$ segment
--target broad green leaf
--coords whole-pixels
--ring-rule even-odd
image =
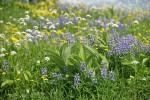
[[[4,81],[1,85],[1,88],[7,85],[12,85],[14,81],[12,80],[8,80]]]
[[[59,67],[65,66],[65,64],[62,58],[63,57],[61,57],[56,53],[51,51],[49,55],[50,55],[51,60],[56,63]]]
[[[24,77],[26,81],[29,81],[29,79],[26,73],[23,73]]]
[[[106,57],[107,56],[105,56],[101,54],[99,54],[100,58],[104,61],[108,63],[108,61]]]
[[[62,51],[62,56],[65,61],[69,58],[68,57],[71,53],[72,47],[75,45],[71,45],[67,47],[64,51],[63,53]]]
[[[80,49],[79,55],[83,62],[84,60],[85,62],[86,55],[83,45],[82,46],[81,44]]]
[[[94,56],[95,55],[91,54],[87,57],[86,62],[87,66],[91,61]]]
[[[99,58],[98,54],[99,54],[96,50],[88,46],[83,45],[85,46],[83,47],[91,53],[98,58]]]
[[[145,63],[150,60],[150,58],[144,58],[142,62],[142,64],[146,64]]]

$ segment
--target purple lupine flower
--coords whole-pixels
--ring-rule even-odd
[[[48,76],[47,73],[47,69],[46,68],[42,68],[41,70],[41,74],[46,77]]]
[[[150,54],[150,44],[147,44],[146,47],[146,54]]]
[[[48,36],[46,35],[43,36],[45,42],[49,41],[48,40]]]
[[[55,78],[59,80],[60,79],[62,79],[62,74],[52,73],[52,78]]]
[[[9,68],[7,60],[4,60],[3,63],[2,69],[4,72],[8,73]]]
[[[116,29],[114,28],[111,29],[113,34],[114,33],[116,32]]]
[[[56,76],[56,79],[62,79],[62,74],[56,74],[55,78]]]
[[[108,43],[108,45],[110,48],[113,44],[113,41],[111,39]]]
[[[105,65],[102,69],[101,67],[101,77],[104,79],[108,78],[107,77],[107,67]]]
[[[84,72],[86,71],[86,63],[84,62],[80,62],[81,65],[80,68],[81,71]]]
[[[92,78],[92,83],[95,84],[99,83],[98,82],[98,79],[94,78],[93,80]]]
[[[68,72],[68,68],[65,66],[64,65],[63,72],[65,74]]]
[[[74,85],[77,86],[80,84],[80,78],[79,73],[76,73],[74,76]]]
[[[65,35],[68,35],[66,37],[68,45],[75,43],[74,42],[74,35],[73,35],[69,33]]]
[[[110,57],[114,55],[112,50],[108,50],[108,56]]]
[[[92,78],[93,76],[93,70],[89,70],[87,71],[88,77],[88,78]]]
[[[110,80],[114,81],[115,79],[115,73],[113,71],[109,71],[108,78]]]
[[[115,41],[119,41],[118,40],[120,37],[118,33],[116,34],[114,34],[113,38]]]

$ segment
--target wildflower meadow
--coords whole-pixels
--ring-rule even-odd
[[[62,3],[58,0],[0,0],[0,100],[150,100],[150,9],[131,9],[127,7],[123,7],[102,5],[86,5],[82,4],[74,5]],[[145,6],[150,4],[150,2],[145,2]]]

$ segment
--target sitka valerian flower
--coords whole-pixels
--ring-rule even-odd
[[[50,61],[50,58],[49,57],[45,57],[46,62],[47,61]]]
[[[17,54],[16,51],[11,51],[11,55],[16,55]]]

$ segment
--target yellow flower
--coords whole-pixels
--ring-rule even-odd
[[[86,26],[88,26],[88,23],[85,23]]]
[[[34,82],[34,80],[29,80],[32,82]]]
[[[2,72],[2,75],[5,75],[6,73],[7,72]]]
[[[22,79],[18,78],[17,77],[16,81],[20,81]]]
[[[19,41],[17,38],[13,37],[11,37],[11,39],[14,43],[18,43]]]
[[[59,29],[59,31],[58,29],[56,33],[59,35],[63,34],[62,30]]]
[[[66,27],[64,27],[63,30],[66,30]]]
[[[141,33],[136,34],[140,37],[141,37]]]
[[[45,81],[49,80],[44,76],[41,76],[41,80],[42,79]]]
[[[10,53],[6,52],[5,55],[8,55]]]
[[[108,49],[106,48],[103,50],[108,51]]]
[[[90,31],[92,31],[94,30],[90,28]]]
[[[143,54],[139,54],[141,57],[145,55]]]
[[[104,28],[101,28],[100,32],[103,33],[105,31]]]

